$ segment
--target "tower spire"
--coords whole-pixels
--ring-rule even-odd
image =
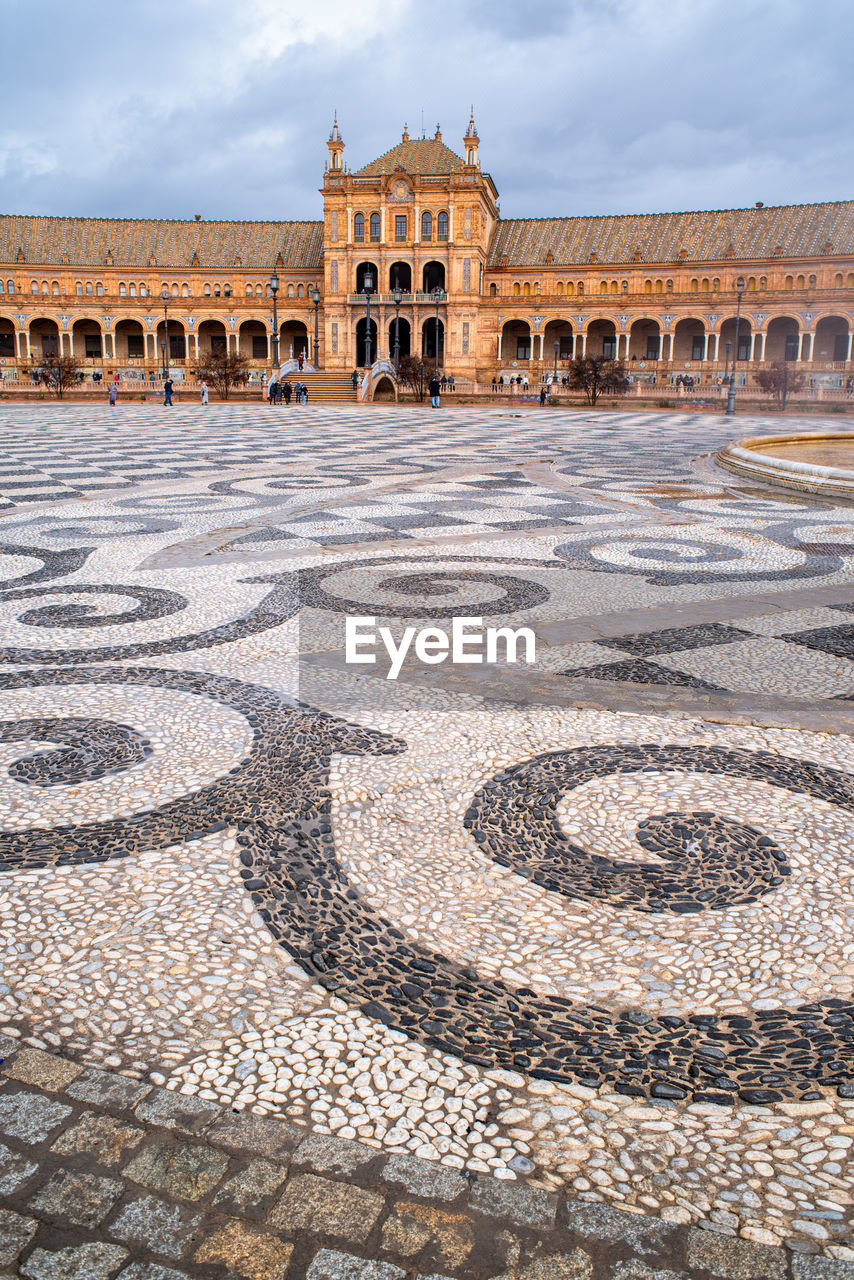
[[[337,108],[334,112],[333,124],[327,144],[329,153],[329,159],[327,167],[328,171],[342,172],[343,166],[343,153],[345,144],[340,134],[337,118]]]
[[[466,156],[466,163],[471,166],[475,166],[479,167],[478,150],[479,146],[479,138],[474,118],[473,103],[471,109],[469,124],[463,139]]]

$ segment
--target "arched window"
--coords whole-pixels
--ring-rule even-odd
[[[585,290],[584,289],[584,282],[579,280],[577,288],[578,295],[583,295]]]
[[[31,294],[38,294],[39,290],[38,281],[33,279],[31,282]]]
[[[498,296],[498,289],[497,284],[493,283],[490,286],[490,296],[494,297]]]
[[[747,291],[756,290],[756,281],[755,277],[750,276],[747,280]]]
[[[246,295],[251,297],[253,294],[253,289],[251,284],[247,284],[245,288]]]
[[[263,297],[263,292],[261,284],[257,284],[255,292],[256,297]]]
[[[794,279],[792,275],[787,275],[785,278],[785,282],[784,287],[791,290],[794,286]]]
[[[663,292],[663,287],[661,279],[657,279],[655,282],[655,291],[657,294]]]
[[[204,285],[203,293],[204,291],[204,296],[209,297],[211,296],[211,285],[207,281]]]
[[[139,286],[139,297],[147,297],[147,288],[145,283],[141,282]]]
[[[135,282],[130,282],[129,287],[129,294],[132,298],[137,296],[137,290]]]
[[[652,281],[647,279],[644,283],[644,293],[648,294],[652,293]]]
[[[288,292],[287,296],[290,298],[295,298],[295,291],[294,286],[291,282],[288,286]]]
[[[568,280],[566,288],[567,294],[572,295],[574,292],[574,286],[573,282],[569,281]]]
[[[93,286],[90,280],[89,282],[86,283],[86,296],[93,296]]]
[[[103,282],[98,281],[96,285],[96,295],[100,297],[104,296],[104,289]]]
[[[525,282],[523,289],[523,296],[530,296],[531,292],[531,287],[529,282]]]
[[[816,286],[817,278],[814,274],[809,276],[809,285],[812,289]]]
[[[364,241],[365,231],[365,219],[363,213],[356,213],[354,217],[353,228],[354,240],[359,241]]]
[[[437,239],[440,241],[447,241],[449,237],[449,217],[447,212],[440,212],[437,216]]]
[[[600,294],[606,294],[608,291],[608,286],[607,281],[600,281]]]
[[[806,287],[806,284],[804,275],[798,275],[796,285],[797,289],[802,289]]]
[[[556,286],[556,290],[557,294],[564,294],[564,281],[558,281]]]
[[[846,281],[846,287],[850,288],[854,286],[854,273],[848,273]]]
[[[9,279],[7,282],[7,294],[15,294],[15,289],[14,280]],[[80,287],[78,284],[78,292],[80,291]]]
[[[424,211],[421,217],[421,239],[429,242],[432,238],[432,214],[428,211]]]
[[[666,289],[669,293],[673,291],[673,279],[666,279]]]
[[[126,286],[124,282],[119,282],[119,297],[125,297],[127,293]]]
[[[610,287],[610,294],[617,294],[619,290],[618,289],[618,283],[616,280],[612,280]]]
[[[304,286],[301,284],[299,284],[297,290],[297,298],[304,298],[305,296]]]
[[[520,286],[519,282],[514,282],[513,287],[513,296],[519,296],[521,292]]]
[[[50,291],[48,281],[43,280],[41,286],[41,293],[44,295],[49,295]]]
[[[765,290],[767,287],[767,277],[762,275],[759,279],[759,286],[760,290]]]
[[[177,283],[174,283],[171,288],[171,293],[172,297],[179,297],[179,289]]]
[[[842,273],[837,273],[835,277],[835,287],[839,288],[843,287],[843,277]]]
[[[712,281],[712,290],[717,292],[720,288],[720,279],[716,277]]]
[[[4,283],[2,279],[0,279],[0,294],[4,294],[5,288]]]
[[[59,296],[60,292],[59,281],[53,280],[51,290],[53,296]]]
[[[190,295],[189,287],[187,283],[183,283],[181,290],[181,295],[184,297],[189,297]]]
[[[709,278],[702,278],[702,283],[701,288],[703,292],[708,292],[710,289],[710,282]]]
[[[378,242],[380,238],[380,228],[381,224],[380,220],[380,216],[378,212],[375,212],[370,215],[370,238],[372,242]]]
[[[690,292],[694,293],[698,292],[699,288],[698,278],[692,278],[690,282]]]
[[[83,296],[83,287],[82,282],[78,281],[75,286],[75,290],[76,296]]]

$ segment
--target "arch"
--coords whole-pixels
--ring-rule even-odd
[[[800,325],[797,317],[785,316],[774,316],[766,325],[764,360],[771,363],[798,359],[800,348]]]
[[[118,289],[119,296],[123,298],[127,296],[127,288],[125,282],[119,282]]]
[[[355,337],[356,363],[358,367],[365,367],[366,361],[367,316],[363,316],[357,321]],[[377,327],[376,320],[371,316],[370,325],[370,347],[368,364],[373,364],[377,355]]]
[[[291,319],[280,323],[280,361],[296,358],[301,354],[307,359],[309,355],[309,346],[308,329],[304,322]]]
[[[359,212],[354,215],[353,226],[353,235],[354,241],[363,242],[365,238],[365,217],[363,213]]]
[[[839,363],[846,361],[849,339],[849,325],[847,319],[838,315],[822,316],[816,324],[813,346],[812,359],[824,363]]]
[[[738,341],[737,362],[741,364],[751,360],[753,348],[753,329],[750,319],[742,313],[738,323]],[[726,343],[730,341],[731,347],[730,355],[732,359],[732,347],[735,337],[736,317],[729,317],[720,324],[719,352],[726,352]]]
[[[513,296],[521,296],[521,286],[519,282],[514,282],[513,287]]]
[[[372,291],[376,292],[379,280],[379,274],[377,264],[371,261],[364,261],[356,265],[355,290],[358,294],[365,291],[365,276],[369,271],[373,281]]]
[[[608,282],[605,280],[600,280],[600,288],[599,290],[600,294],[608,294]]]
[[[32,321],[29,326],[28,343],[30,359],[39,362],[60,355],[60,341],[58,325],[56,321],[47,317],[41,317]]]
[[[300,283],[297,287],[297,298],[303,299],[305,296],[305,290],[304,285]]]
[[[122,362],[145,358],[145,340],[142,325],[140,321],[128,318],[118,321],[115,326],[113,341],[114,355],[116,360]]]
[[[567,281],[566,286],[566,291],[567,295],[573,295],[575,291],[575,284],[571,281]]]
[[[784,284],[784,288],[789,289],[793,289],[794,285],[794,277],[790,274],[785,276]]]
[[[51,283],[51,294],[54,296],[59,296],[60,292],[60,286],[58,280],[53,280]]]
[[[796,281],[796,289],[804,289],[806,286],[806,282],[804,274],[798,274]]]
[[[398,322],[399,326],[398,338],[399,342],[399,353],[401,357],[411,354],[411,324],[405,317],[400,317]],[[394,357],[395,345],[395,318],[388,323],[388,351],[390,359]]]
[[[514,360],[525,361],[530,360],[532,344],[530,325],[522,319],[511,319],[504,323],[501,333],[501,360],[505,364]]]
[[[198,327],[196,344],[200,361],[207,359],[214,355],[226,355],[228,342],[225,325],[222,321],[214,319],[205,319]]]
[[[237,353],[244,358],[251,360],[265,363],[272,358],[272,347],[268,327],[260,319],[244,320],[239,326],[237,337]],[[280,360],[284,358],[280,344]]]
[[[435,261],[429,261],[424,264],[422,273],[423,287],[424,292],[432,292],[437,289],[445,290],[445,268],[443,263]]]
[[[653,291],[653,283],[650,279],[644,280],[644,290],[643,290],[645,294],[651,294]]]
[[[523,288],[523,296],[531,296],[531,287],[530,282],[525,281]]]
[[[375,400],[392,402],[397,400],[397,388],[393,379],[387,374],[383,374],[377,380],[371,391],[371,399]]]
[[[433,232],[433,220],[432,213],[428,211],[424,211],[421,216],[421,233],[420,237],[422,241],[431,241]]]
[[[389,290],[393,292],[398,289],[409,295],[412,291],[412,269],[409,263],[402,261],[394,261],[389,268]]]
[[[129,296],[133,297],[137,297],[137,287],[135,282],[131,281],[128,286],[129,290]]]
[[[86,318],[81,318],[74,321],[72,328],[72,353],[75,359],[103,359],[103,337],[100,323],[92,319]]]
[[[498,285],[494,282],[490,284],[490,290],[489,297],[498,297]]]
[[[615,321],[603,318],[598,318],[588,323],[585,335],[585,355],[609,358],[616,358],[618,354],[618,345]]]
[[[756,287],[756,278],[753,276],[748,276],[746,283],[746,289],[749,291],[755,291]]]
[[[16,350],[15,329],[13,322],[8,318],[0,316],[0,357],[7,358],[14,358],[17,354]]]
[[[181,287],[181,296],[186,298],[190,296],[190,291],[188,283],[184,283]]]
[[[381,221],[379,212],[371,212],[369,220],[369,228],[370,240],[373,242],[379,242],[381,233]]]
[[[763,275],[759,279],[759,289],[764,291],[767,287],[767,277]]]
[[[186,337],[183,323],[171,315],[168,322],[169,344],[169,362],[182,361],[186,359]],[[166,338],[166,324],[161,320],[157,327],[155,343],[156,358],[162,361],[163,349]]]
[[[834,287],[838,288],[842,288],[844,284],[844,278],[842,272],[836,273],[834,283]]]
[[[444,323],[440,317],[437,322],[436,316],[431,316],[424,321],[422,328],[422,338],[421,349],[422,355],[425,359],[438,360],[438,364],[442,368],[444,355]]]
[[[449,240],[449,215],[447,211],[441,211],[437,214],[436,223],[437,240],[441,242]]]
[[[629,357],[631,361],[649,360],[653,361],[659,359],[661,352],[661,329],[658,321],[650,318],[643,318],[634,321],[631,325],[629,336]]]
[[[695,317],[683,317],[677,321],[673,333],[671,359],[675,362],[702,361],[706,356],[706,325],[702,319]]]
[[[690,279],[690,292],[695,293],[699,292],[699,282],[697,277]]]
[[[577,285],[577,292],[579,295],[583,295],[585,291],[584,281],[579,281]]]
[[[555,344],[557,344],[557,359],[558,371],[567,366],[568,362],[572,359],[574,347],[574,331],[571,323],[561,319],[554,319],[547,323],[543,332],[542,347],[542,358],[545,366],[553,369],[555,357]]]

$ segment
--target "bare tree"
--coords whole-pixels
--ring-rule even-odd
[[[431,376],[430,370],[423,362],[411,355],[400,356],[397,366],[397,379],[409,388],[418,401],[424,402]]]
[[[62,398],[65,390],[79,382],[81,369],[77,361],[71,356],[46,356],[41,363],[24,370],[34,376],[55,394],[57,398]]]
[[[569,382],[570,388],[584,391],[588,403],[594,406],[602,393],[624,390],[626,383],[626,371],[623,362],[605,357],[584,356],[572,360],[570,367]]]
[[[194,371],[198,379],[211,385],[222,400],[228,400],[231,389],[236,385],[243,384],[247,381],[248,360],[239,354],[224,352],[212,352],[206,359],[200,359]]]
[[[785,410],[787,396],[802,389],[805,383],[805,375],[799,371],[793,373],[785,362],[777,361],[757,372],[756,377],[758,385],[763,393],[774,396],[780,409]]]

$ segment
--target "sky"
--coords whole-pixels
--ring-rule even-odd
[[[854,33],[854,0],[433,0],[135,0],[134,4],[86,0],[0,0],[5,108],[0,126],[0,213],[86,216],[237,219],[319,219],[326,143],[335,109],[346,145],[345,162],[355,170],[398,142],[405,122],[414,138],[441,125],[444,141],[459,153],[472,104],[481,140],[480,160],[499,188],[502,217],[536,217],[724,208],[846,199],[854,196],[854,115],[850,73]]]

